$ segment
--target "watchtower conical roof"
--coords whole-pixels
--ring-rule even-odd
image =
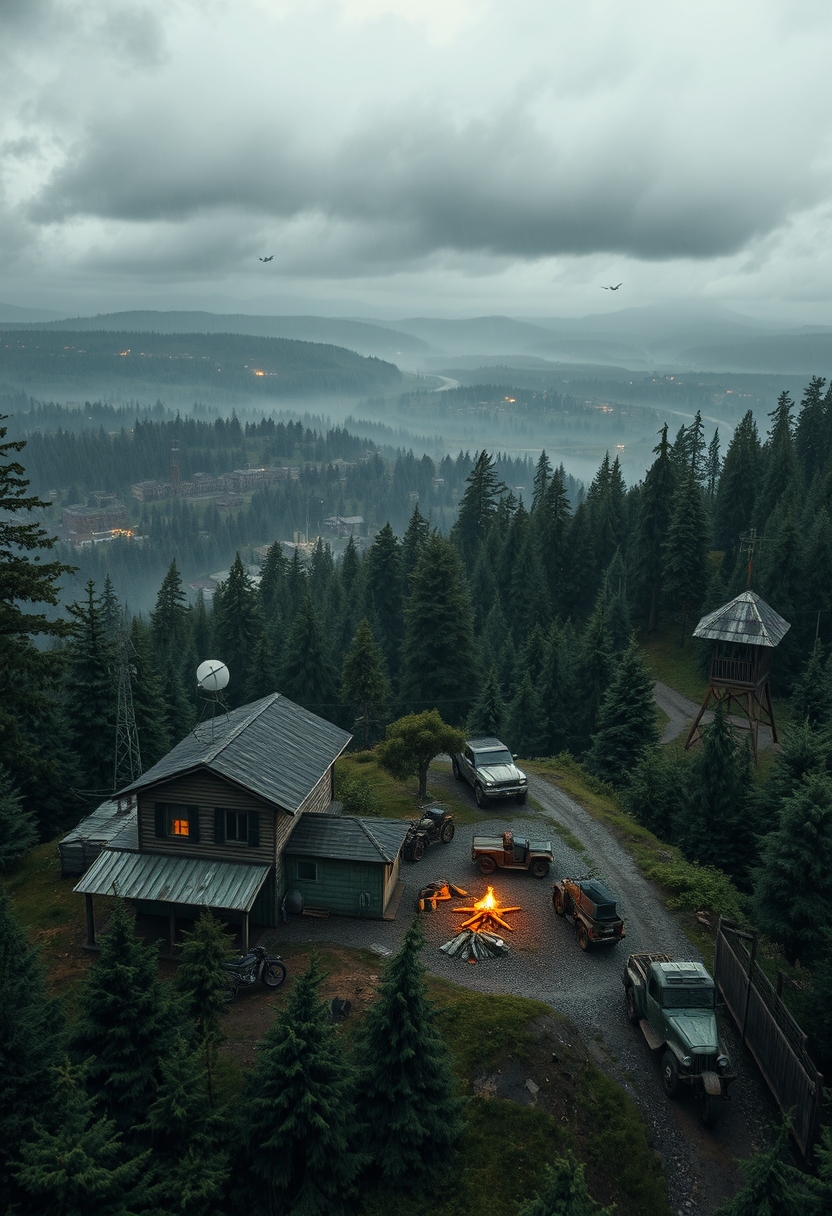
[[[790,624],[765,602],[759,595],[749,589],[714,611],[702,617],[693,633],[694,637],[725,641],[772,648],[776,647],[790,628]]]

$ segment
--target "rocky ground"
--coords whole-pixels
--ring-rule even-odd
[[[409,921],[420,888],[436,878],[448,879],[479,899],[488,885],[470,861],[472,835],[511,827],[515,833],[551,837],[555,859],[553,875],[542,881],[524,873],[499,872],[490,880],[503,906],[519,904],[522,910],[509,916],[514,932],[504,935],[511,948],[507,958],[473,965],[444,955],[438,947],[452,937],[461,917],[452,912],[455,901],[439,903],[437,913],[425,912],[426,966],[433,974],[483,993],[509,993],[544,1001],[573,1022],[594,1060],[629,1091],[651,1129],[652,1143],[664,1162],[673,1210],[686,1216],[709,1213],[740,1186],[743,1178],[735,1162],[770,1140],[777,1113],[752,1061],[738,1044],[729,1020],[723,1017],[722,1030],[739,1075],[721,1120],[712,1131],[702,1128],[689,1094],[670,1102],[662,1092],[658,1063],[639,1031],[628,1023],[624,1013],[621,973],[627,952],[658,949],[677,957],[700,957],[613,834],[547,779],[530,777],[530,803],[522,809],[511,802],[484,810],[482,822],[460,828],[450,845],[433,845],[419,863],[402,867],[406,887],[395,922],[293,918],[277,932],[279,942],[298,943],[312,940],[375,950],[381,957],[394,950]],[[581,876],[593,871],[618,895],[628,934],[621,946],[586,954],[579,951],[572,926],[554,915],[551,903],[552,876]],[[443,789],[465,799],[468,787],[455,784],[448,768],[431,774],[432,795],[441,800]],[[556,830],[558,824],[584,846],[580,852],[566,844]]]

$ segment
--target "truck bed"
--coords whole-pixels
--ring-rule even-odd
[[[474,836],[472,846],[473,850],[503,852],[503,836]],[[550,840],[536,840],[530,839],[528,843],[531,852],[541,852],[552,853],[552,845]]]
[[[640,952],[629,955],[625,964],[625,983],[628,970],[636,971],[643,982],[646,978],[647,968],[654,962],[672,962],[672,958],[663,952]]]

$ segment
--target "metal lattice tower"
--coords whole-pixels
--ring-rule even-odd
[[[140,750],[132,696],[132,680],[136,673],[136,666],[131,662],[133,650],[125,622],[122,622],[116,641],[116,655],[118,682],[117,693],[117,712],[113,786],[114,792],[135,781],[142,773]]]

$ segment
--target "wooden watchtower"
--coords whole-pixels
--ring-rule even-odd
[[[712,639],[708,692],[688,734],[685,747],[689,748],[699,736],[702,718],[710,705],[722,702],[733,725],[750,730],[755,766],[757,761],[759,727],[761,723],[770,727],[773,741],[777,742],[769,679],[772,652],[791,626],[753,591],[748,590],[701,619],[693,633],[694,637]]]

